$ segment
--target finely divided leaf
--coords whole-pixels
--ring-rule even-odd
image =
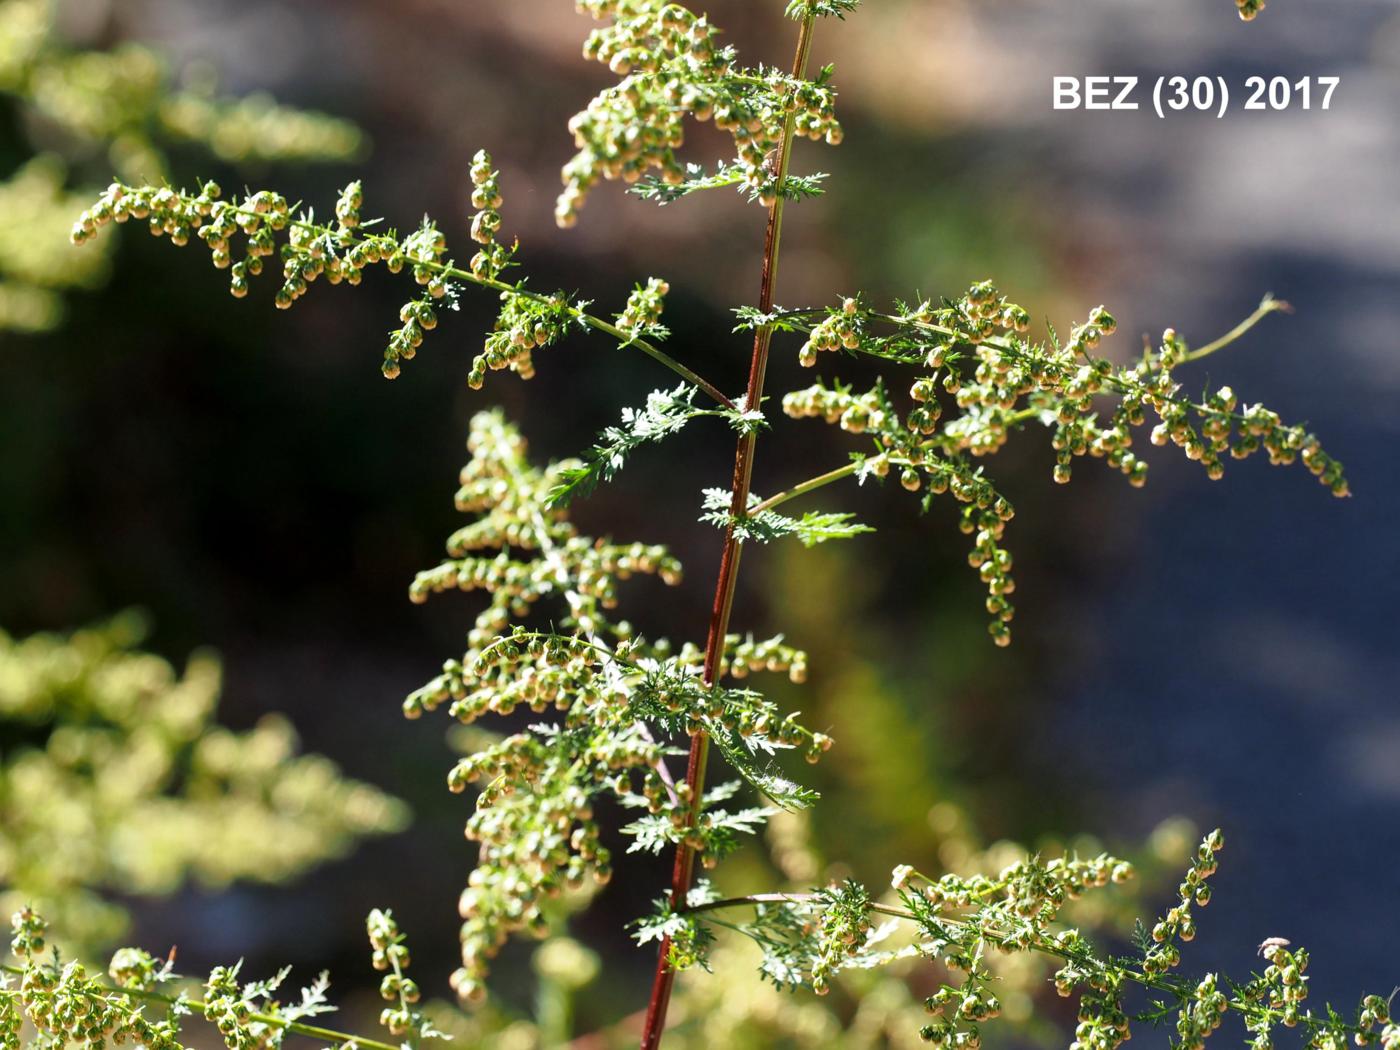
[[[852,513],[809,511],[800,518],[793,518],[768,509],[735,519],[729,513],[731,495],[727,490],[714,488],[703,491],[704,513],[699,520],[724,528],[734,526],[735,534],[741,541],[768,542],[794,536],[808,548],[830,540],[849,538],[875,530],[871,527],[856,521]],[[757,506],[761,501],[751,494],[750,507]]]
[[[720,725],[711,725],[712,740],[740,776],[783,810],[794,811],[810,808],[820,797],[818,792],[795,782],[782,775],[771,762],[761,762],[755,752],[761,750],[771,753],[773,749],[770,741],[741,737],[737,734],[726,731]]]
[[[663,206],[700,191],[735,186],[753,203],[760,199],[760,191],[746,184],[747,173],[744,167],[736,163],[720,162],[712,174],[707,174],[702,165],[691,163],[685,165],[683,181],[671,183],[656,175],[644,175],[629,191],[645,199],[654,200]],[[789,174],[783,186],[783,196],[791,202],[822,196],[821,182],[827,178],[827,174],[818,172],[807,176]]]
[[[567,506],[576,496],[585,496],[594,491],[599,483],[611,481],[623,467],[627,456],[642,444],[659,442],[676,433],[697,416],[710,414],[692,405],[698,389],[683,383],[671,391],[652,391],[643,408],[624,408],[620,425],[608,427],[600,433],[592,449],[585,455],[583,465],[560,471],[560,482],[548,493],[547,502],[550,507]]]

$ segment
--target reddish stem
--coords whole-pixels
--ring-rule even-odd
[[[713,686],[718,678],[734,597],[742,546],[734,526],[748,508],[756,439],[752,431],[740,437],[737,445],[731,491],[730,524],[726,529],[713,606],[708,629],[703,674],[705,687]],[[792,113],[788,114],[779,153],[777,179],[778,195],[768,214],[758,309],[765,314],[772,310],[778,265],[784,205],[783,189],[786,181],[794,134]],[[640,1045],[641,1050],[657,1050],[661,1042],[676,972],[669,964],[670,938],[662,939],[651,996],[646,1013]],[[692,734],[687,769],[690,805],[686,828],[693,827],[701,811],[703,789],[709,752],[709,737],[703,730]],[[756,330],[744,406],[747,411],[760,407],[773,328],[764,325]],[[684,839],[676,849],[671,888],[671,906],[677,912],[684,910],[694,871],[695,851]],[[794,78],[804,78],[811,45],[813,16],[803,18],[793,71]]]

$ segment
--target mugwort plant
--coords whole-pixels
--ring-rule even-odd
[[[711,960],[718,928],[740,931],[761,948],[760,978],[822,993],[840,971],[924,959],[935,982],[921,1036],[938,1048],[978,1048],[983,1025],[1000,1015],[998,959],[1026,954],[1052,960],[1057,992],[1079,998],[1072,1050],[1111,1050],[1138,1024],[1171,1024],[1176,1046],[1198,1048],[1235,1016],[1255,1050],[1270,1048],[1280,1030],[1297,1029],[1309,1047],[1400,1046],[1387,998],[1368,994],[1349,1012],[1307,1007],[1308,952],[1276,937],[1263,944],[1258,974],[1182,976],[1182,946],[1194,938],[1225,840],[1218,830],[1201,840],[1171,906],[1120,955],[1098,946],[1065,916],[1079,898],[1132,879],[1134,866],[1110,855],[1022,855],[992,875],[926,874],[902,865],[881,893],[850,880],[810,890],[723,897],[696,870],[714,868],[751,832],[817,801],[776,762],[788,750],[816,763],[834,742],[749,684],[761,672],[805,680],[810,657],[788,641],[731,629],[742,553],[792,538],[807,546],[855,538],[868,530],[851,512],[794,508],[836,482],[893,479],[926,506],[944,498],[959,505],[970,565],[985,586],[990,641],[1009,645],[1015,613],[1010,501],[988,466],[1016,434],[1045,432],[1055,453],[1053,481],[1066,484],[1085,459],[1101,460],[1137,487],[1148,479],[1142,444],[1173,445],[1217,480],[1231,461],[1264,454],[1272,464],[1301,466],[1335,497],[1349,494],[1344,470],[1314,435],[1227,387],[1191,394],[1191,365],[1228,348],[1286,304],[1271,297],[1222,338],[1196,345],[1176,330],[1126,362],[1105,355],[1118,324],[1102,306],[1062,333],[1033,334],[1032,315],[989,280],[946,296],[882,303],[860,293],[835,296],[828,306],[784,308],[776,300],[785,209],[822,195],[823,176],[794,169],[798,140],[841,142],[833,68],[812,69],[813,39],[857,11],[859,0],[790,0],[796,54],[787,68],[745,64],[708,18],[669,0],[578,0],[598,22],[583,51],[617,77],[570,122],[575,149],[555,212],[561,228],[580,222],[589,196],[610,180],[660,204],[730,186],[765,212],[765,245],[756,301],[736,309],[736,330],[752,343],[748,381],[707,378],[666,351],[666,280],[640,281],[613,312],[516,277],[524,253],[507,233],[501,181],[488,153],[478,152],[469,170],[470,248],[451,248],[448,231],[429,219],[403,233],[365,220],[365,188],[351,182],[324,220],[268,189],[228,196],[212,181],[188,189],[114,182],[76,222],[72,240],[82,245],[109,223],[138,222],[180,247],[200,240],[239,298],[261,274],[277,281],[276,306],[290,308],[318,282],[356,285],[371,266],[413,279],[381,364],[390,379],[418,355],[457,298],[476,287],[499,298],[499,315],[465,376],[473,390],[501,371],[528,381],[566,338],[594,336],[674,375],[573,460],[536,463],[518,429],[496,409],[475,415],[455,503],[468,521],[447,539],[447,558],[412,581],[412,601],[449,591],[480,592],[483,602],[461,653],[403,703],[411,720],[444,708],[460,724],[530,710],[536,723],[472,751],[447,774],[450,790],[477,792],[465,829],[480,855],[460,898],[461,963],[450,982],[464,1002],[483,999],[491,961],[513,934],[547,932],[550,902],[571,889],[607,882],[620,859],[604,843],[600,801],[633,810],[629,852],[670,853],[673,878],[634,930],[658,955],[640,1046],[660,1046],[677,972]],[[271,1005],[272,984],[242,984],[235,968],[211,973],[203,1000],[162,998],[155,990],[167,968],[145,954],[120,954],[106,982],[42,956],[41,920],[24,911],[15,918],[20,985],[2,999],[12,1034],[22,1014],[39,1030],[93,1043],[120,1035],[159,1047],[177,1046],[176,1014],[195,1011],[216,1024],[230,1048],[274,1046],[290,1031],[349,1047],[384,1044],[310,1027],[302,1019],[324,1005],[319,983],[295,1006]],[[711,619],[702,638],[679,644],[646,635],[617,613],[624,581],[641,574],[681,587],[682,567],[664,546],[585,535],[568,515],[571,503],[618,479],[630,456],[704,419],[725,429],[736,446],[731,480],[698,494],[699,516],[721,534]],[[766,369],[773,353],[792,353],[816,378],[776,400],[786,415],[836,426],[852,438],[850,457],[767,496],[752,488],[757,444],[767,429]],[[407,954],[387,914],[369,918],[376,965],[386,970],[384,1025],[408,1047],[434,1035],[414,1010],[419,988],[404,976]],[[681,159],[690,121],[711,122],[732,140],[734,156],[710,168]],[[840,382],[832,366],[855,354],[878,361],[882,376],[866,389]],[[707,775],[721,760],[735,778],[712,785]],[[1250,20],[1264,4],[1238,0],[1240,16]]]

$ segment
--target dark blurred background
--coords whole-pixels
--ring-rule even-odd
[[[845,144],[798,147],[796,168],[833,172],[825,198],[791,210],[778,301],[815,305],[861,289],[876,297],[953,294],[983,276],[1062,329],[1102,301],[1119,316],[1118,357],[1170,324],[1200,344],[1227,330],[1271,290],[1297,307],[1190,374],[1311,425],[1349,469],[1355,498],[1335,502],[1302,471],[1232,464],[1219,485],[1171,450],[1153,450],[1149,487],[1136,493],[1096,462],[1080,465],[1069,488],[1051,485],[1048,434],[1027,432],[990,466],[1020,511],[1008,534],[1019,576],[1016,644],[994,650],[950,506],[921,518],[899,490],[828,489],[814,504],[859,511],[880,533],[833,550],[755,549],[746,556],[734,627],[787,636],[812,651],[812,684],[785,697],[839,741],[817,775],[826,797],[815,818],[822,851],[878,885],[898,860],[937,868],[928,814],[941,801],[967,807],[988,840],[1090,830],[1111,844],[1134,842],[1171,814],[1226,828],[1230,843],[1194,966],[1246,972],[1262,937],[1284,936],[1313,950],[1316,999],[1394,986],[1400,856],[1400,713],[1396,707],[1396,470],[1400,240],[1400,6],[1391,0],[1278,0],[1250,27],[1237,22],[1227,1],[872,0],[845,24],[822,24],[815,58],[836,63]],[[370,905],[394,906],[416,941],[420,980],[441,994],[455,951],[455,899],[472,859],[460,831],[468,803],[445,792],[445,720],[403,723],[397,701],[460,649],[475,603],[459,595],[412,607],[405,587],[458,522],[450,503],[470,413],[502,402],[542,457],[571,454],[669,375],[587,337],[540,354],[536,381],[495,374],[480,395],[463,382],[494,304],[470,296],[391,386],[376,365],[405,286],[380,272],[357,292],[317,287],[289,314],[271,310],[272,280],[236,303],[198,250],[179,254],[133,230],[123,232],[110,284],[72,298],[63,328],[0,343],[0,625],[12,633],[80,625],[134,604],[154,615],[153,647],[177,660],[206,643],[226,657],[225,722],[286,710],[308,744],[413,804],[414,829],[289,887],[187,894],[138,909],[137,941],[189,941],[189,965],[236,956],[362,972],[360,919]],[[556,232],[551,207],[570,142],[563,125],[609,77],[577,54],[589,22],[561,1],[82,0],[78,45],[132,38],[158,46],[174,65],[216,70],[226,91],[258,91],[355,120],[374,143],[365,163],[235,174],[202,157],[175,158],[175,176],[272,186],[325,210],[354,173],[365,179],[366,212],[407,228],[426,210],[464,243],[470,155],[484,145],[503,169],[504,220],[536,287],[564,287],[615,311],[634,280],[668,278],[669,350],[724,386],[739,387],[748,351],[728,309],[756,300],[762,213],[724,192],[658,209],[608,186],[593,194],[576,231]],[[632,583],[624,608],[650,635],[701,636],[720,538],[691,521],[701,487],[727,481],[731,442],[697,425],[662,453],[640,453],[621,480],[578,510],[589,529],[673,545],[690,570],[687,590]],[[1052,113],[1052,74],[1341,75],[1331,111],[1175,116]],[[652,953],[630,948],[620,928],[655,891],[664,865],[629,864],[576,930],[608,958],[610,978],[581,1021],[601,1023],[634,1009]],[[841,435],[780,418],[760,448],[755,488],[768,493],[845,459]],[[715,2],[709,10],[749,60],[787,62],[793,32],[774,2]],[[790,338],[780,344],[768,381],[773,392],[806,383]],[[712,160],[720,145],[707,127],[691,135],[690,159]],[[0,155],[12,167],[26,148],[11,119]],[[868,374],[842,359],[843,379]]]

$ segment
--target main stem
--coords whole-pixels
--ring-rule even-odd
[[[717,679],[729,624],[742,549],[734,525],[747,511],[757,434],[750,432],[739,437],[735,456],[729,524],[726,531],[707,638],[702,680],[707,688],[714,685]],[[779,258],[786,186],[794,135],[795,112],[787,113],[778,158],[777,195],[768,215],[758,310],[766,314],[772,310]],[[641,1050],[656,1050],[660,1045],[676,973],[669,963],[670,938],[662,939],[650,1000],[647,1008],[640,1045]],[[692,827],[700,814],[710,738],[703,730],[691,735],[686,782],[689,788],[690,808],[686,824]],[[744,406],[747,411],[760,408],[773,329],[765,325],[756,330]],[[676,851],[671,890],[672,908],[678,912],[685,908],[694,869],[695,850],[683,839]],[[805,79],[815,18],[809,14],[802,19],[793,72],[794,79]]]

